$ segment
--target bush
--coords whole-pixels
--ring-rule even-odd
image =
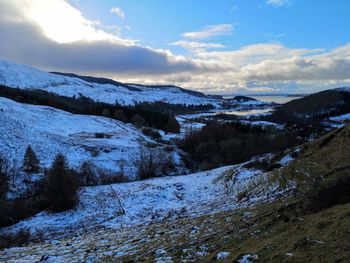
[[[109,110],[108,109],[104,109],[101,113],[102,116],[104,117],[108,117],[108,119],[111,115]]]
[[[344,204],[350,202],[350,175],[346,175],[337,179],[337,180],[329,183],[325,183],[317,187],[309,197],[308,200],[308,204],[307,209],[311,211],[316,212],[329,208],[336,205]]]
[[[180,132],[180,126],[175,117],[173,116],[169,116],[167,124],[165,128],[165,131],[169,132],[178,133]]]
[[[174,161],[171,154],[166,153],[160,149],[147,147],[143,145],[140,149],[140,157],[136,160],[136,164],[138,168],[138,177],[142,180],[164,175],[168,174],[175,169]]]
[[[27,173],[35,173],[39,172],[40,168],[40,162],[36,155],[36,154],[30,145],[28,145],[28,146],[25,153],[23,163],[23,171],[25,171]]]
[[[105,134],[103,133],[95,133],[95,138],[101,139],[105,138]]]
[[[58,154],[55,159],[51,167],[47,173],[47,183],[46,188],[45,199],[50,210],[54,212],[58,212],[67,210],[71,209],[75,207],[77,203],[77,193],[78,185],[76,177],[75,172],[69,168],[68,163],[66,159],[62,154]]]
[[[95,174],[96,168],[92,162],[90,161],[84,161],[81,165],[78,174],[79,184],[82,186],[88,186],[97,185],[97,179]]]
[[[106,170],[100,170],[99,183],[100,184],[104,185],[111,184],[128,182],[128,180],[124,175],[122,172],[114,172]]]
[[[5,200],[7,199],[0,200],[0,227],[8,226],[16,223],[22,220],[30,217],[41,211],[46,208],[46,204],[43,199],[43,182],[37,182],[21,196],[14,200]]]
[[[113,118],[120,121],[125,122],[129,121],[127,119],[127,118],[124,113],[123,110],[118,109],[117,108],[113,114]]]
[[[30,238],[30,234],[29,231],[25,231],[23,230],[13,234],[0,234],[0,249],[10,248],[11,247],[18,247],[24,245],[29,242]]]
[[[143,128],[142,131],[143,134],[147,136],[152,137],[150,138],[157,140],[155,139],[160,139],[161,137],[160,133],[157,131],[150,128]]]
[[[9,179],[7,174],[6,173],[4,165],[5,165],[6,160],[0,157],[0,227],[7,224],[8,218],[8,206],[6,198],[6,194],[9,188]]]
[[[7,173],[6,175],[5,164],[6,160],[0,157],[0,200],[4,200],[9,187],[9,179]]]
[[[135,115],[131,118],[131,121],[132,123],[135,127],[140,128],[145,124],[145,122],[144,118],[137,114]]]

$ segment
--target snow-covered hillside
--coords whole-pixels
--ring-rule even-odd
[[[0,149],[1,153],[6,155],[9,160],[17,160],[20,165],[27,145],[31,145],[37,154],[43,166],[49,166],[57,153],[62,153],[66,155],[71,165],[77,166],[85,160],[92,160],[98,167],[105,168],[118,172],[119,166],[118,161],[125,160],[125,172],[131,177],[135,175],[135,166],[132,161],[137,155],[141,141],[145,140],[144,136],[136,129],[132,126],[112,119],[94,116],[78,115],[69,113],[49,107],[43,106],[36,106],[18,103],[8,99],[0,97]],[[106,138],[97,138],[96,133],[104,133]]]
[[[107,84],[90,83],[78,78],[64,76],[50,73],[27,66],[8,61],[0,60],[0,84],[11,87],[25,89],[41,89],[61,95],[70,97],[77,96],[81,94],[96,101],[108,103],[112,104],[117,103],[124,105],[133,105],[142,102],[153,102],[160,101],[175,104],[200,105],[205,104],[211,104],[215,106],[219,106],[220,102],[219,100],[202,97],[193,95],[178,88],[173,86],[165,87],[155,87],[136,85],[139,91],[131,90],[125,87]]]
[[[120,229],[120,228],[185,217],[190,217],[249,206],[253,204],[274,200],[286,191],[275,185],[266,185],[268,175],[259,170],[243,168],[241,164],[189,175],[157,178],[144,181],[92,187],[84,187],[80,190],[79,197],[80,201],[78,206],[75,210],[59,213],[52,213],[42,212],[31,218],[20,222],[13,226],[3,230],[8,233],[23,230],[29,230],[33,236],[39,235],[48,238],[66,236],[98,228]],[[237,201],[237,196],[249,188],[250,198],[243,200]],[[126,214],[121,213],[123,208]]]

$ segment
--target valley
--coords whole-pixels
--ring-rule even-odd
[[[8,186],[1,209],[5,212],[0,233],[0,261],[11,262],[207,262],[215,260],[226,262],[251,262],[257,260],[272,262],[298,262],[308,257],[346,262],[349,208],[346,194],[321,208],[311,208],[310,204],[316,205],[315,194],[330,185],[336,189],[341,178],[348,181],[349,143],[349,90],[342,88],[317,93],[282,104],[260,101],[243,96],[227,99],[209,96],[175,87],[154,87],[108,81],[72,76],[53,74],[2,60],[0,64],[0,122],[1,167],[8,173]],[[51,212],[45,200],[45,188],[58,152],[65,157],[71,173],[78,178],[77,202],[74,208],[59,212]],[[41,164],[37,172],[26,172],[21,164],[30,145]],[[337,220],[339,232],[332,236],[334,225],[331,220]],[[331,253],[335,245],[342,255]],[[326,97],[324,104],[318,102]],[[282,245],[281,241],[286,239],[287,243]]]

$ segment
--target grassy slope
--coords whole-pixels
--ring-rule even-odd
[[[322,180],[330,182],[339,177],[349,174],[350,170],[350,124],[326,135],[315,141],[304,145],[301,148],[301,155],[297,159],[280,171],[276,172],[276,175],[282,180],[297,180],[299,191],[304,192],[309,190],[310,183],[313,182]]]
[[[181,229],[183,234],[178,237],[168,229],[164,230],[169,233],[161,243],[174,260],[194,259],[203,262],[214,260],[218,252],[225,251],[230,252],[227,262],[237,261],[245,254],[257,254],[260,261],[271,262],[347,262],[350,257],[350,203],[340,205],[312,214],[307,214],[301,210],[305,203],[304,196],[311,191],[310,184],[323,179],[322,183],[329,183],[342,176],[348,175],[350,171],[350,124],[329,134],[315,141],[302,146],[300,156],[288,166],[273,172],[279,181],[296,180],[297,184],[298,195],[291,199],[284,200],[269,204],[259,205],[247,211],[236,211],[207,216],[186,222],[177,222],[176,227]],[[203,258],[194,256],[203,245],[207,246],[207,255]],[[193,226],[201,226],[194,239],[190,233]],[[145,262],[154,259],[154,255],[143,255]],[[190,257],[183,250],[192,252]],[[146,245],[146,251],[150,251]]]

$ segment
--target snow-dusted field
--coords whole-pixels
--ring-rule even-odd
[[[234,209],[249,207],[259,203],[273,201],[287,193],[288,189],[282,189],[275,185],[268,184],[268,175],[258,170],[244,168],[242,163],[241,165],[229,166],[189,175],[157,178],[144,181],[92,187],[84,187],[79,191],[80,202],[76,210],[53,214],[42,212],[11,227],[2,229],[3,233],[15,233],[21,230],[29,230],[33,237],[45,241],[20,248],[11,248],[0,251],[0,260],[14,260],[14,262],[30,262],[39,260],[44,258],[48,262],[90,262],[94,262],[107,256],[121,257],[127,254],[136,255],[144,243],[150,242],[153,237],[157,240],[167,231],[172,231],[176,235],[181,234],[195,238],[202,224],[197,220],[198,216],[212,215],[206,219],[214,218],[217,212],[222,212]],[[179,220],[189,220],[200,224],[193,223],[191,228],[186,230],[176,226]],[[158,250],[156,257],[164,258],[164,253],[157,241]],[[238,198],[241,192],[248,192],[247,196],[243,198]],[[152,228],[155,228],[156,235],[151,237]],[[208,233],[213,230],[209,228],[201,231]],[[158,224],[164,228],[158,228]],[[125,214],[121,213],[124,208]]]
[[[31,218],[20,222],[11,227],[2,230],[9,233],[21,230],[29,230],[33,236],[39,235],[47,238],[67,236],[77,233],[81,233],[98,228],[116,229],[151,223],[179,218],[196,216],[243,207],[262,202],[274,200],[276,195],[280,193],[277,186],[264,184],[268,175],[258,170],[242,168],[242,165],[234,165],[189,175],[157,178],[142,181],[110,185],[81,188],[79,194],[80,203],[75,210],[55,214],[46,212],[42,212]],[[250,197],[245,200],[237,200],[238,194],[247,189],[250,193]],[[121,213],[124,208],[125,214]]]
[[[25,89],[41,89],[61,95],[70,97],[77,96],[81,94],[94,100],[99,102],[103,102],[113,104],[118,103],[122,105],[133,105],[142,102],[151,102],[160,101],[175,104],[199,105],[206,104],[211,104],[217,107],[221,104],[219,100],[195,96],[185,92],[176,87],[171,87],[154,88],[137,85],[137,89],[142,91],[132,91],[124,87],[107,84],[100,84],[87,82],[78,78],[68,77],[49,73],[27,66],[22,65],[7,61],[0,60],[0,84],[11,87]]]
[[[141,132],[130,125],[114,120],[102,117],[73,114],[53,108],[44,106],[36,106],[18,103],[8,99],[0,97],[0,153],[6,155],[9,160],[16,160],[20,165],[27,146],[31,145],[41,161],[42,166],[46,167],[50,165],[56,154],[61,153],[67,157],[71,165],[76,166],[80,165],[84,160],[92,160],[98,167],[105,168],[115,171],[119,170],[119,161],[125,160],[125,173],[132,178],[135,174],[135,166],[133,161],[138,155],[140,142],[145,140]],[[96,133],[105,133],[109,138],[96,138]]]

